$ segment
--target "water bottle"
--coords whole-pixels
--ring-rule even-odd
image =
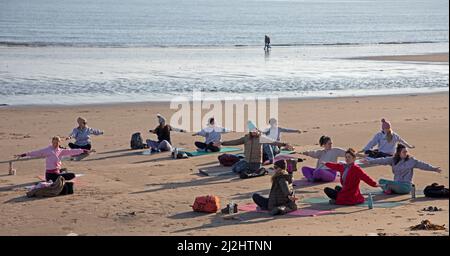
[[[173,159],[177,159],[178,151],[178,149],[176,148],[174,148],[173,153]]]
[[[414,184],[410,185],[412,186],[411,191],[411,198],[414,199],[416,198],[416,188]]]
[[[368,207],[369,209],[373,209],[373,198],[371,193],[369,193],[368,198]]]
[[[229,214],[233,214],[234,212],[233,213],[234,207],[234,203],[232,202],[231,201],[228,205]]]

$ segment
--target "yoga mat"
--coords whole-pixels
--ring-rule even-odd
[[[361,193],[364,195],[368,195],[370,193],[373,195],[384,195],[384,193],[381,189],[379,190],[371,190],[361,189]],[[421,190],[416,190],[416,195],[424,195],[423,191]],[[410,193],[406,194],[394,194],[394,193],[391,195],[410,195]]]
[[[374,208],[391,208],[403,205],[403,203],[401,202],[384,202],[374,201],[373,206],[374,204]],[[302,203],[319,204],[324,204],[324,203],[328,204],[330,199],[328,198],[316,197],[312,197],[314,198],[306,198],[301,200]],[[355,205],[353,206],[368,207],[368,205],[367,201],[361,204]],[[341,205],[344,206],[346,205]]]
[[[304,216],[302,217],[311,216],[309,217],[323,215],[333,213],[333,211],[311,210],[313,209],[297,209],[296,211],[292,211],[286,215],[295,216]],[[262,212],[267,213],[269,212],[265,210],[261,210],[256,204],[248,204],[246,205],[238,206],[239,211],[256,212]]]
[[[225,176],[238,175],[232,171],[231,168],[232,167],[219,167],[216,169],[199,169],[199,173],[204,175],[207,176],[217,177],[218,176]]]
[[[282,149],[278,155],[287,155],[297,153],[295,151],[283,150]]]
[[[213,152],[199,151],[185,152],[188,156],[192,157],[206,155],[218,153],[221,153],[234,152],[243,150],[241,148],[227,147],[222,147],[219,152]],[[182,152],[181,150],[180,152]]]

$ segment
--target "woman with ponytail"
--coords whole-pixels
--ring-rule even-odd
[[[398,144],[395,155],[392,157],[383,158],[367,160],[366,159],[360,160],[365,164],[370,165],[389,165],[392,167],[392,171],[394,175],[394,180],[379,179],[379,183],[382,187],[384,192],[387,194],[406,194],[410,193],[412,187],[413,169],[415,168],[427,171],[435,172],[439,173],[443,171],[439,167],[435,167],[429,164],[422,161],[416,159],[409,154],[407,148],[403,144]]]

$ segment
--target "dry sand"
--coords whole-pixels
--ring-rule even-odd
[[[80,178],[74,195],[42,199],[26,199],[24,185],[35,183],[37,175],[43,175],[44,159],[16,163],[17,176],[8,176],[8,164],[0,164],[0,235],[66,235],[71,232],[82,235],[365,235],[369,233],[385,233],[389,235],[449,235],[448,231],[409,231],[408,227],[419,224],[421,220],[428,219],[433,223],[449,225],[449,201],[426,199],[420,196],[414,200],[410,200],[410,196],[377,196],[375,200],[402,201],[403,205],[393,208],[336,207],[329,205],[312,205],[299,202],[299,208],[334,209],[334,214],[317,217],[272,217],[266,214],[242,212],[233,220],[226,220],[219,214],[201,214],[192,212],[190,207],[195,197],[200,195],[217,194],[224,203],[232,200],[240,204],[250,203],[252,192],[268,193],[270,186],[269,176],[243,180],[234,176],[206,177],[198,174],[198,167],[217,165],[217,155],[197,157],[186,160],[171,160],[166,153],[151,156],[139,155],[142,150],[132,151],[128,149],[130,136],[135,131],[143,131],[146,138],[151,137],[146,131],[155,125],[155,113],[161,113],[169,117],[171,112],[166,102],[88,106],[45,107],[0,107],[0,160],[8,160],[14,154],[47,146],[52,135],[67,136],[75,124],[75,118],[81,115],[89,119],[89,126],[104,130],[106,135],[93,138],[93,145],[98,152],[79,162],[63,162],[64,167],[86,176]],[[418,158],[442,168],[444,172],[440,174],[416,170],[414,180],[419,191],[432,182],[437,182],[448,186],[449,148],[449,93],[434,94],[326,99],[282,100],[279,106],[279,119],[282,126],[302,129],[303,134],[285,134],[282,139],[297,145],[298,151],[308,148],[317,148],[317,140],[324,133],[333,138],[335,146],[362,148],[380,128],[380,118],[385,117],[391,121],[395,131],[417,148],[410,151]],[[322,190],[328,184],[313,184],[295,188],[301,198],[324,196]],[[178,146],[192,149],[194,138],[188,134],[173,133],[173,140]],[[390,167],[373,167],[366,170],[375,180],[381,177],[392,178]],[[440,212],[430,213],[420,211],[426,206],[435,206],[445,209]],[[225,134],[224,139],[236,138],[242,134]],[[316,164],[312,158],[299,166]],[[295,173],[296,180],[302,178],[301,173]]]
[[[433,54],[411,55],[386,56],[379,56],[363,57],[355,58],[353,59],[369,60],[390,61],[402,61],[423,62],[449,62],[449,53],[433,53]]]

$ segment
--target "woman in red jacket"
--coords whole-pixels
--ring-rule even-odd
[[[338,186],[334,189],[328,187],[323,190],[330,199],[331,197],[331,202],[340,205],[354,205],[364,203],[364,198],[360,192],[359,185],[361,180],[373,187],[380,187],[379,184],[366,174],[359,166],[355,164],[356,156],[356,151],[350,148],[346,151],[345,156],[346,164],[341,164],[333,163],[329,162],[324,164],[331,170],[339,172],[341,177],[340,182],[341,180],[342,187]]]

